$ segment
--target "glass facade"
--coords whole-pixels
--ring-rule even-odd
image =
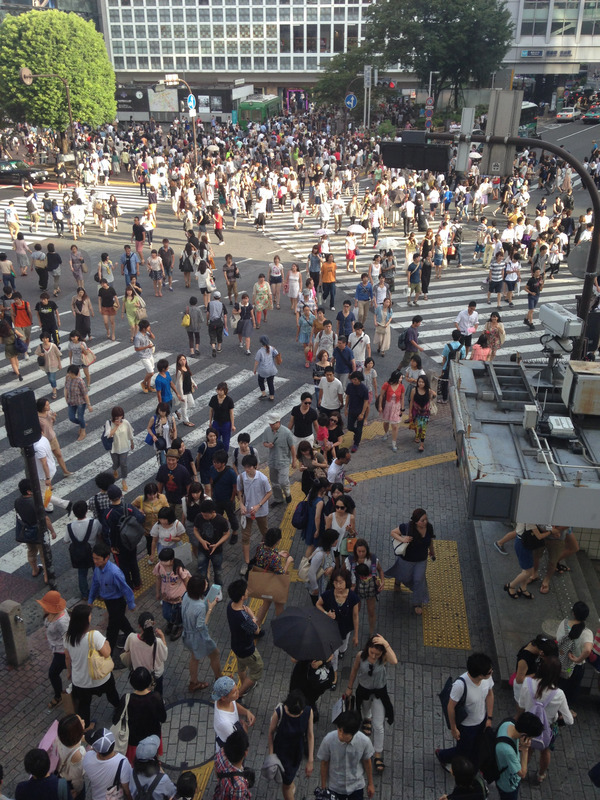
[[[209,0],[154,0],[145,0],[143,6],[134,0],[105,0],[107,31],[115,70],[171,70],[300,72],[314,71],[325,65],[332,56],[361,42],[363,10],[372,0]]]
[[[600,0],[521,0],[522,6],[522,12],[519,32],[521,37],[543,37],[549,41],[553,40],[560,45],[561,40],[568,37],[588,46],[592,41],[581,42],[581,37],[599,36],[600,32]]]

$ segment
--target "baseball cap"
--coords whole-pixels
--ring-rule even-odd
[[[211,698],[213,701],[217,701],[231,692],[236,687],[236,683],[230,676],[222,676],[215,681],[213,685],[213,689],[211,694]]]
[[[108,754],[111,749],[115,744],[115,738],[113,733],[108,729],[102,728],[95,732],[90,741],[92,748],[99,754]]]
[[[136,758],[146,762],[156,757],[160,744],[160,738],[156,735],[150,735],[139,742],[139,743],[136,749]]]
[[[218,291],[214,291],[213,294],[213,298],[216,299],[220,299],[221,297],[221,293]]]

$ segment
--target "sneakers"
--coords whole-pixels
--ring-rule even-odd
[[[385,433],[382,438],[383,441],[387,441],[389,437],[389,433]]]
[[[504,555],[508,555],[508,553],[504,547],[504,546],[499,543],[498,541],[494,541],[493,544],[494,548],[501,554]]]
[[[350,449],[351,454],[352,453],[354,453],[358,450],[358,446],[354,444],[353,444]]]
[[[397,447],[396,443],[393,442],[391,447],[392,451],[396,452],[397,451]]]
[[[170,641],[174,642],[178,640],[181,636],[183,632],[183,626],[174,626],[172,632],[170,636]]]
[[[238,535],[237,533],[233,533],[230,538],[230,545],[236,545],[238,541]]]

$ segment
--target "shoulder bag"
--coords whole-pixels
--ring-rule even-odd
[[[15,534],[15,538],[18,543],[22,543],[29,544],[38,543],[39,539],[39,534],[37,525],[31,526],[27,524],[17,515],[16,517]]]
[[[110,729],[115,738],[115,750],[123,755],[127,752],[129,736],[128,711],[128,705],[130,697],[129,692],[125,697],[125,702],[123,711],[119,720]]]
[[[84,348],[86,349],[82,349],[81,357],[82,363],[86,367],[88,367],[96,361],[96,356],[89,347]]]
[[[107,677],[114,670],[114,663],[111,656],[105,657],[101,655],[99,651],[95,648],[93,641],[93,631],[90,631],[87,636],[88,642],[88,672],[92,680],[100,680]]]

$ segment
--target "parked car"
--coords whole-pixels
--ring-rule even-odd
[[[587,112],[582,115],[581,119],[584,124],[596,124],[600,123],[600,105],[596,105],[591,107]]]
[[[556,114],[556,122],[568,122],[576,120],[581,118],[581,110],[577,108],[573,107],[564,107],[561,111]]]
[[[25,180],[33,184],[38,184],[46,182],[49,178],[49,174],[47,170],[34,167],[28,165],[20,159],[0,159],[0,184],[22,184]]]

